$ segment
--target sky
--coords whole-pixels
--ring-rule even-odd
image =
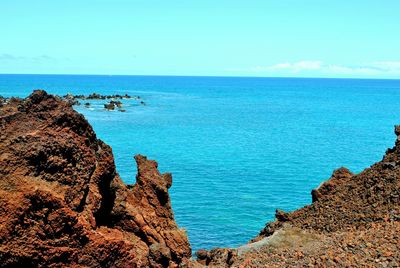
[[[0,0],[0,73],[59,74],[156,75],[242,76],[293,77],[393,78],[400,79],[400,0],[210,0],[70,0],[66,1],[46,0]]]

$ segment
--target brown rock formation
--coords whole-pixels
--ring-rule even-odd
[[[400,215],[400,128],[397,126],[395,132],[397,136],[395,147],[388,149],[382,161],[378,162],[360,173],[355,175],[345,168],[341,168],[335,171],[330,179],[322,184],[319,188],[312,191],[313,203],[310,205],[288,214],[290,224],[303,229],[310,229],[327,233],[350,228],[361,228],[368,227],[373,223],[384,222],[396,215]],[[261,237],[267,234],[273,233],[274,229],[279,228],[284,222],[278,219],[273,223],[267,224],[266,228],[261,232]]]
[[[295,211],[287,213],[280,210],[276,210],[276,221],[268,223],[258,236],[248,244],[236,249],[216,249],[209,251],[202,251],[198,253],[198,262],[214,267],[386,267],[398,267],[400,262],[400,125],[394,128],[397,136],[395,146],[387,151],[382,160],[358,174],[352,174],[346,167],[335,170],[331,178],[312,191],[313,203]]]
[[[343,167],[335,171],[330,179],[312,191],[313,204],[292,212],[276,211],[276,221],[269,223],[252,242],[236,249],[201,250],[197,254],[199,262],[189,261],[191,251],[185,232],[178,229],[173,217],[168,190],[172,182],[171,173],[159,174],[156,162],[139,155],[135,157],[138,166],[137,183],[133,185],[124,185],[116,172],[111,148],[99,140],[83,116],[72,110],[69,104],[42,91],[36,91],[27,99],[12,98],[0,108],[0,267],[173,267],[181,266],[200,267],[205,265],[215,267],[398,267],[400,259],[400,126],[395,128],[397,138],[395,147],[388,149],[382,160],[356,175]]]
[[[324,182],[316,189],[312,190],[311,194],[312,196],[312,202],[320,201],[321,199],[325,198],[329,198],[330,194],[335,192],[336,187],[341,184],[343,184],[347,181],[351,179],[351,178],[353,174],[346,168],[342,167],[334,171],[330,179]]]
[[[70,266],[95,267],[176,267],[191,257],[191,250],[185,232],[179,229],[173,217],[168,190],[172,182],[171,174],[160,174],[157,168],[157,163],[139,155],[135,157],[138,166],[137,183],[131,187],[124,185],[116,172],[111,148],[96,137],[95,133],[83,116],[76,112],[65,102],[43,91],[35,91],[31,96],[23,100],[16,99],[0,107],[0,267],[51,267]]]

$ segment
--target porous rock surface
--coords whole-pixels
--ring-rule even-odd
[[[138,172],[135,185],[127,186],[121,180],[116,170],[111,148],[96,137],[92,128],[81,114],[74,111],[66,102],[43,91],[36,91],[27,98],[11,101],[0,108],[0,267],[177,267],[184,264],[191,256],[191,250],[184,230],[179,229],[174,220],[168,190],[172,182],[171,174],[161,174],[157,169],[157,163],[139,155],[135,156],[138,168]]]

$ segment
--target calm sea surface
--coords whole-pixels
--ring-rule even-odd
[[[140,153],[158,161],[160,170],[173,172],[173,185],[170,191],[176,219],[179,225],[187,230],[193,249],[219,247],[234,247],[246,242],[257,234],[267,221],[273,220],[275,208],[292,211],[311,202],[310,191],[330,176],[333,170],[344,165],[356,173],[381,159],[386,149],[394,144],[393,125],[400,124],[400,80],[301,79],[269,78],[166,77],[146,76],[75,76],[35,75],[0,75],[0,95],[26,97],[34,89],[40,88],[56,94],[89,94],[93,92],[104,94],[126,94],[142,96],[147,105],[142,107],[134,100],[123,100],[125,112],[105,111],[101,101],[92,101],[91,109],[77,105],[76,110],[84,115],[93,126],[98,136],[112,147],[119,173],[126,183],[134,183],[136,171],[133,155]]]

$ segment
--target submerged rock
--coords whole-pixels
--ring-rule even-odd
[[[106,99],[106,96],[101,95],[97,93],[93,93],[87,96],[88,97],[83,96],[83,98],[87,99],[94,100]]]
[[[153,267],[175,267],[187,261],[191,255],[191,250],[185,231],[179,229],[174,220],[168,190],[171,185],[171,174],[162,174],[158,171],[156,162],[139,155],[135,157],[138,170],[137,183],[129,188],[122,182],[116,170],[111,148],[96,137],[92,128],[81,114],[74,111],[66,102],[43,91],[36,91],[26,99],[12,102],[3,106],[0,110],[0,126],[2,140],[0,144],[0,267],[7,267]]]
[[[122,108],[122,102],[120,101],[116,101],[112,100],[108,103],[104,104],[105,109],[108,110],[113,110],[117,107],[118,108]]]
[[[140,97],[132,97],[127,94],[121,95],[117,94],[109,95],[102,95],[98,93],[92,93],[87,96],[83,95],[71,95],[71,98],[76,99],[83,99],[96,100],[115,99],[140,99]],[[64,98],[66,97],[65,95]]]
[[[123,107],[122,106],[122,102],[120,101],[112,101],[110,102],[114,103],[115,106],[119,108]]]
[[[128,99],[141,100],[141,96],[132,97],[127,94],[123,95],[116,94],[110,95],[103,95],[96,93],[89,94],[88,96],[82,95],[73,95],[69,93],[65,95],[61,97],[61,98],[71,106],[77,105],[81,105],[81,103],[77,100],[106,100],[111,99],[109,102],[104,104],[104,109],[111,111],[117,109],[115,108],[119,108],[119,111],[124,112],[127,110],[121,109],[123,105],[123,103],[119,100],[122,99]],[[146,105],[145,101],[140,101],[139,105]],[[86,102],[85,105],[86,108],[92,105],[88,102]],[[2,100],[0,97],[0,105],[2,104]]]
[[[104,104],[104,108],[107,110],[114,110],[115,108],[115,104],[111,102],[109,103]]]

